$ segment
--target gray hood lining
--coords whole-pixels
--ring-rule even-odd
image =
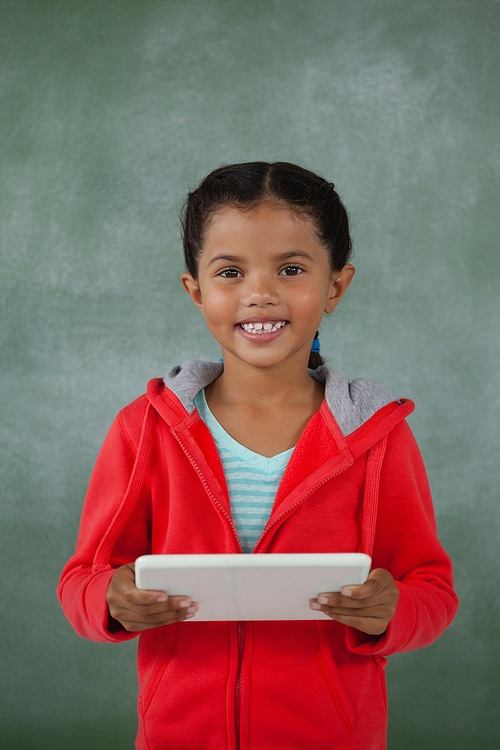
[[[379,409],[396,400],[391,394],[374,380],[361,378],[350,381],[335,370],[327,366],[322,366],[314,370],[308,370],[310,376],[318,382],[325,385],[325,396],[327,404],[342,432],[346,437],[357,429],[375,414]],[[195,409],[193,401],[197,393],[218,378],[223,373],[223,362],[207,362],[196,360],[188,360],[183,364],[172,368],[164,379],[165,384],[177,397],[190,415]]]

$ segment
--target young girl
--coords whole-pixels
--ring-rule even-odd
[[[410,400],[397,400],[371,380],[348,380],[321,363],[317,330],[324,314],[332,314],[354,277],[347,214],[331,182],[292,164],[259,162],[229,166],[213,171],[187,199],[183,221],[186,268],[181,280],[222,349],[223,363],[189,361],[148,384],[148,392],[119,413],[98,456],[83,512],[77,550],[63,571],[58,593],[67,616],[79,635],[99,641],[120,642],[140,635],[138,655],[139,682],[139,729],[136,747],[142,750],[383,750],[386,746],[385,656],[431,644],[451,622],[457,608],[450,561],[438,541],[428,484],[419,451],[405,419],[414,408]],[[365,584],[323,593],[309,605],[329,615],[322,620],[265,622],[196,622],[197,604],[184,597],[136,589],[133,562],[142,554],[356,552],[372,555],[372,570]]]

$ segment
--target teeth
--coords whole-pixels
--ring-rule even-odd
[[[259,322],[253,323],[242,323],[241,326],[245,331],[256,334],[261,334],[269,332],[274,332],[280,329],[285,325],[285,321],[280,321],[275,323],[267,322],[263,324]]]

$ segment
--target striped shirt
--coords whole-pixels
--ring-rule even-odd
[[[251,553],[260,538],[269,519],[278,487],[294,448],[269,458],[251,451],[233,439],[223,428],[215,418],[208,407],[203,389],[195,396],[194,403],[201,417],[213,435],[220,456],[229,492],[231,515],[244,552]]]

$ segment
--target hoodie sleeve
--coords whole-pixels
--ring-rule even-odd
[[[389,435],[380,478],[378,511],[371,568],[384,568],[392,573],[400,592],[396,612],[383,636],[371,636],[349,627],[346,628],[346,642],[350,651],[357,654],[387,656],[397,652],[408,651],[428,645],[438,638],[451,622],[458,608],[458,600],[454,592],[451,561],[438,540],[433,506],[428,481],[420,452],[409,427],[405,420],[394,428]]]
[[[134,561],[139,555],[150,553],[150,498],[146,482],[143,487],[133,509],[113,549],[109,565],[96,568],[93,564],[95,554],[101,540],[110,525],[117,522],[119,509],[127,488],[134,464],[136,448],[127,428],[122,411],[112,424],[95,464],[85,501],[81,520],[76,552],[63,569],[58,588],[58,596],[67,618],[79,635],[95,641],[121,642],[136,637],[139,633],[129,633],[112,620],[111,628],[106,599],[107,588],[116,569],[122,565]],[[140,410],[144,416],[144,407]]]

